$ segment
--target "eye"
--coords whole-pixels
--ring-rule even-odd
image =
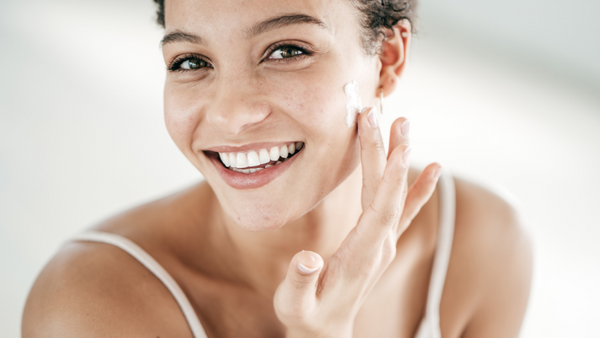
[[[290,45],[286,45],[284,46],[280,46],[273,50],[273,51],[268,58],[269,59],[284,59],[291,58],[304,55],[307,54],[305,50],[301,48],[294,46]]]
[[[210,63],[204,59],[197,56],[191,55],[185,55],[174,60],[168,68],[171,71],[189,71],[212,67]]]
[[[190,58],[181,63],[180,66],[181,69],[192,70],[203,68],[208,66],[208,63],[204,60],[196,58]]]

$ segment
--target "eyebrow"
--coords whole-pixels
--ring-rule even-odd
[[[180,42],[187,42],[195,44],[205,44],[203,40],[200,36],[190,33],[178,30],[176,30],[164,36],[160,43],[161,46],[171,43]]]
[[[321,20],[305,14],[288,14],[268,19],[253,26],[245,32],[247,39],[264,33],[268,31],[287,26],[302,24],[313,24],[325,29],[329,30],[328,26]],[[204,40],[199,36],[192,33],[186,32],[180,30],[176,30],[165,35],[161,41],[161,46],[171,43],[180,42],[187,42],[195,44],[205,44]]]
[[[299,24],[303,24],[307,23],[316,25],[320,27],[329,30],[328,26],[322,21],[318,19],[308,15],[304,14],[290,14],[276,17],[264,21],[253,26],[253,27],[246,31],[247,36],[252,37],[264,33],[268,31],[287,26]]]

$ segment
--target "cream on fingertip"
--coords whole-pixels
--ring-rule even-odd
[[[318,267],[313,268],[309,268],[302,264],[303,263],[298,263],[298,269],[301,273],[306,274],[311,274],[317,271],[318,269]]]

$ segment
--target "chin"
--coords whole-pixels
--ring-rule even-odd
[[[298,212],[296,214],[291,210],[292,206],[286,207],[284,203],[277,203],[272,206],[265,206],[262,202],[261,205],[248,206],[248,205],[236,208],[236,211],[232,213],[227,212],[228,216],[241,228],[248,231],[258,232],[265,231],[272,231],[277,230],[299,218],[305,213],[303,212]],[[294,210],[299,206],[293,205]]]
[[[336,149],[336,146],[311,148],[302,144],[286,153],[286,159],[279,158],[275,163],[273,158],[265,158],[264,162],[255,154],[254,168],[261,165],[269,166],[261,170],[247,173],[232,169],[232,162],[223,161],[231,157],[218,152],[221,148],[206,149],[199,155],[202,160],[201,170],[217,198],[227,218],[235,223],[241,228],[248,231],[272,231],[277,230],[299,219],[321,203],[325,198],[349,177],[359,163],[359,148],[356,140],[352,142],[341,142],[346,150],[334,152],[336,156],[331,156],[331,149]],[[256,152],[248,149],[258,146],[250,145],[242,155],[250,157],[249,153]],[[330,163],[345,163],[336,167]],[[238,153],[235,158],[244,158]],[[286,142],[291,145],[299,143]]]

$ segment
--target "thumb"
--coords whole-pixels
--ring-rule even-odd
[[[281,283],[276,292],[274,302],[276,312],[280,320],[285,323],[292,321],[301,320],[309,314],[316,304],[316,293],[319,274],[323,267],[323,260],[318,254],[308,251],[303,251],[296,254],[291,261],[285,280]]]

